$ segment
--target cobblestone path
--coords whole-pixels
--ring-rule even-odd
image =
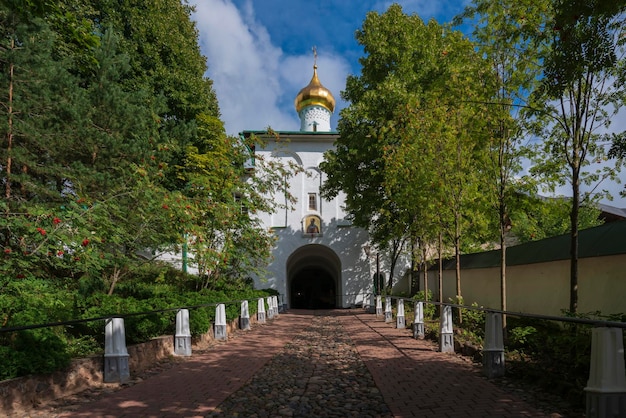
[[[330,316],[315,316],[309,327],[302,332],[262,369],[250,382],[233,394],[208,417],[248,417],[252,418],[271,417],[357,417],[368,418],[392,416],[368,370],[359,356],[353,344],[336,317]]]

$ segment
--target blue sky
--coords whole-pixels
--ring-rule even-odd
[[[236,134],[244,130],[264,129],[269,126],[277,130],[298,130],[300,126],[293,102],[299,90],[308,84],[312,75],[313,58],[312,47],[316,46],[318,54],[318,75],[323,85],[331,90],[337,101],[337,107],[331,121],[334,130],[338,117],[338,111],[346,105],[340,98],[348,74],[358,74],[360,70],[359,59],[364,53],[354,38],[355,31],[361,27],[368,11],[384,12],[393,2],[368,0],[188,0],[197,7],[194,17],[199,31],[201,51],[208,58],[208,76],[213,80],[227,134]],[[416,13],[425,20],[434,18],[443,23],[448,21],[463,10],[465,0],[410,0],[398,2],[406,13]]]
[[[339,94],[345,87],[346,76],[360,73],[359,58],[364,54],[354,37],[355,31],[360,28],[369,11],[384,12],[394,1],[375,0],[187,0],[197,9],[193,17],[198,28],[201,51],[207,58],[208,68],[207,76],[213,80],[227,134],[235,135],[244,130],[261,130],[271,126],[274,130],[299,131],[300,125],[293,101],[300,89],[308,84],[312,75],[313,58],[312,47],[318,48],[318,74],[322,84],[332,92],[338,104],[331,119],[331,127],[335,129],[340,109],[346,106]],[[415,13],[426,21],[433,18],[442,23],[450,22],[471,0],[407,0],[398,2],[406,13]],[[619,192],[624,186],[615,184],[603,184],[600,188],[609,188],[615,200],[603,202],[613,206],[626,207],[626,198],[619,198]],[[626,129],[626,117],[619,117],[614,124],[618,130]],[[557,194],[570,195],[567,187],[557,190]]]

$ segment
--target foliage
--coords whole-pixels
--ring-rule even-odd
[[[473,37],[479,50],[490,64],[494,75],[495,89],[486,104],[489,110],[485,115],[490,131],[488,138],[489,144],[484,168],[488,174],[484,176],[486,182],[487,206],[494,216],[488,226],[498,232],[500,256],[501,309],[506,310],[507,303],[506,280],[506,263],[507,235],[514,212],[519,210],[513,197],[518,193],[520,188],[519,173],[522,167],[522,160],[528,153],[525,145],[528,128],[521,109],[528,104],[528,93],[538,81],[540,66],[537,59],[541,50],[534,44],[525,41],[522,28],[526,25],[536,25],[536,16],[541,15],[545,2],[493,1],[474,0],[455,21],[456,25],[470,20],[473,24]]]
[[[508,333],[508,339],[511,348],[520,350],[524,352],[524,347],[528,344],[533,335],[537,333],[537,329],[533,326],[523,326],[512,328]]]
[[[457,224],[453,242],[460,247],[459,233],[472,223],[475,231],[481,231],[484,220],[478,215],[484,212],[471,205],[481,201],[478,191],[480,171],[474,163],[480,161],[480,149],[486,145],[479,123],[482,119],[478,97],[483,97],[482,86],[489,84],[489,73],[467,39],[432,20],[426,24],[416,15],[406,15],[397,3],[382,14],[370,12],[355,36],[367,54],[361,59],[362,69],[360,76],[349,76],[342,97],[351,104],[342,110],[338,126],[339,136],[335,149],[327,152],[321,168],[328,175],[321,194],[331,198],[341,191],[346,192],[346,210],[352,216],[354,224],[368,229],[377,247],[381,249],[391,248],[391,266],[404,242],[412,245],[435,238],[438,229]],[[393,275],[390,274],[388,288],[392,285]]]
[[[601,183],[606,179],[616,180],[622,160],[609,161],[603,145],[613,140],[618,144],[625,133],[612,131],[611,123],[624,103],[623,79],[625,67],[623,60],[623,5],[602,1],[489,1],[475,0],[457,20],[475,24],[473,34],[480,50],[493,63],[499,87],[492,101],[493,141],[492,155],[495,169],[493,175],[498,207],[503,267],[505,258],[505,231],[512,223],[519,226],[535,215],[527,204],[541,202],[530,198],[519,207],[515,195],[527,189],[534,195],[537,189],[554,192],[556,188],[569,184],[571,191],[569,217],[571,240],[571,286],[570,309],[575,311],[577,305],[578,257],[578,229],[580,224],[586,224],[590,219],[581,220],[581,207],[593,207],[598,198],[606,196]],[[525,177],[523,186],[517,182],[510,182],[512,174],[520,168],[519,157],[523,155],[531,161],[530,176]],[[518,154],[523,141],[529,143],[528,154]],[[505,272],[502,268],[503,305],[506,297]],[[584,193],[580,189],[584,184],[592,191]],[[548,225],[552,220],[546,219],[539,222]],[[614,147],[611,156],[619,156]]]
[[[224,134],[221,121],[204,113],[197,118],[197,137],[187,146],[185,165],[177,168],[177,177],[187,186],[167,205],[179,228],[180,235],[185,237],[187,246],[192,255],[191,262],[197,266],[203,281],[197,284],[197,288],[210,288],[221,276],[236,280],[242,280],[252,274],[259,274],[269,256],[275,238],[262,227],[255,213],[273,211],[275,206],[271,193],[265,194],[260,191],[274,190],[283,184],[283,179],[275,176],[264,176],[262,172],[252,177],[245,171],[244,162],[249,156],[246,145],[240,138],[228,137]],[[263,163],[258,161],[258,170],[262,171]],[[275,169],[276,173],[281,173],[285,170]]]
[[[486,312],[476,309],[472,309],[464,308],[462,316],[463,318],[463,327],[474,329],[473,334],[482,340],[484,338],[484,334],[486,317]],[[474,302],[470,305],[474,308],[478,308],[478,304]]]
[[[542,31],[529,31],[527,39],[531,42],[548,46],[543,57],[543,73],[542,84],[531,92],[531,106],[528,116],[537,122],[535,134],[544,141],[537,145],[541,152],[537,154],[532,173],[543,178],[551,187],[568,184],[571,188],[570,232],[571,240],[570,311],[576,312],[578,304],[578,228],[580,205],[592,205],[598,197],[606,195],[604,191],[596,192],[604,179],[616,179],[623,161],[617,160],[609,164],[603,144],[625,134],[619,131],[611,133],[611,123],[626,102],[622,80],[626,77],[626,66],[623,58],[624,46],[621,40],[623,14],[588,13],[581,15],[568,7],[567,2],[556,1],[543,17],[544,26]],[[591,193],[580,190],[583,185],[591,186]],[[591,168],[592,163],[604,162],[601,168]]]
[[[41,279],[60,281],[70,288],[114,292],[117,286],[138,276],[161,252],[178,250],[190,244],[190,258],[202,266],[203,278],[177,274],[176,281],[189,281],[198,288],[207,287],[220,275],[243,283],[251,274],[260,273],[271,251],[272,237],[260,228],[255,218],[242,211],[242,204],[252,213],[273,207],[274,201],[254,188],[276,186],[247,177],[243,171],[244,147],[240,140],[225,135],[211,81],[205,77],[206,62],[199,50],[196,28],[190,18],[191,7],[175,0],[133,2],[121,1],[84,2],[66,0],[59,2],[3,2],[0,6],[2,38],[0,48],[0,133],[4,140],[0,149],[4,198],[0,203],[0,290],[14,280]]]
[[[567,198],[545,199],[519,194],[516,198],[515,208],[511,214],[511,232],[519,243],[538,240],[554,236],[570,233],[571,224],[568,215],[572,205]],[[584,206],[580,208],[578,224],[579,229],[590,228],[601,224],[602,222],[599,218],[600,210],[594,207]]]
[[[553,322],[536,320],[510,318],[508,330],[509,339],[506,348],[507,352],[507,374],[513,378],[520,379],[530,382],[551,393],[561,396],[573,405],[579,407],[583,407],[584,394],[583,389],[587,382],[589,370],[591,342],[590,327],[586,325],[570,324],[561,325]]]
[[[0,380],[32,374],[49,373],[66,367],[70,361],[70,355],[62,338],[53,329],[38,329],[17,332],[8,342],[5,336],[0,347],[0,351],[3,355],[3,363],[0,369]]]
[[[237,319],[240,313],[240,301],[249,300],[249,314],[254,315],[257,310],[257,299],[266,297],[276,292],[259,290],[226,280],[219,281],[215,286],[221,290],[191,290],[184,288],[190,284],[185,280],[181,286],[163,283],[161,279],[153,277],[151,282],[146,272],[145,276],[121,284],[115,294],[108,295],[102,291],[89,291],[85,288],[73,292],[45,280],[26,279],[12,283],[8,291],[0,294],[0,312],[4,327],[53,323],[75,319],[103,318],[120,315],[125,318],[125,332],[127,344],[141,343],[157,336],[174,335],[176,308],[188,308],[190,312],[190,330],[193,337],[206,333],[214,320],[216,303],[226,303],[226,315],[228,320]],[[10,378],[27,374],[52,372],[66,366],[70,359],[102,352],[104,345],[104,321],[99,319],[66,326],[49,327],[31,330],[0,333],[0,352],[5,360],[0,367],[0,378]]]

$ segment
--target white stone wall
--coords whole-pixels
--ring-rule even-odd
[[[364,294],[372,291],[371,274],[371,261],[366,255],[364,249],[368,239],[366,231],[351,226],[343,209],[343,195],[328,201],[320,197],[320,187],[324,180],[324,175],[319,168],[324,152],[333,146],[336,135],[281,135],[280,145],[271,142],[265,149],[256,151],[261,158],[278,158],[285,162],[290,161],[299,165],[304,171],[290,180],[290,193],[298,199],[293,210],[283,210],[273,214],[260,214],[260,218],[265,225],[272,228],[278,239],[273,261],[269,266],[269,276],[266,280],[256,279],[256,287],[261,288],[270,287],[279,291],[283,297],[283,304],[289,305],[288,273],[287,266],[291,256],[303,247],[314,249],[317,244],[333,251],[340,263],[340,277],[338,306],[347,307],[363,302]],[[304,218],[309,215],[318,215],[322,222],[320,235],[313,236],[305,234]],[[316,193],[318,201],[317,210],[309,210],[309,193]]]

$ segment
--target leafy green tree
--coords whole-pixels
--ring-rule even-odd
[[[606,160],[605,150],[601,144],[614,138],[624,136],[623,132],[609,133],[610,125],[617,112],[625,103],[624,89],[621,81],[626,77],[624,61],[621,57],[623,50],[620,39],[622,16],[595,12],[577,15],[577,9],[570,9],[565,2],[558,1],[544,14],[545,31],[528,33],[532,42],[545,42],[548,46],[548,53],[543,57],[544,73],[542,86],[533,92],[533,115],[540,124],[539,136],[546,139],[540,146],[544,157],[534,168],[535,173],[544,175],[553,184],[563,185],[569,183],[572,194],[570,216],[571,257],[570,296],[569,311],[576,313],[578,305],[578,229],[581,205],[591,205],[597,196],[581,191],[581,185],[596,183],[606,178],[616,179],[620,160],[613,165],[607,162],[602,170],[588,171],[590,163]]]
[[[520,190],[520,182],[515,177],[521,170],[521,160],[526,154],[524,149],[525,133],[525,119],[521,111],[528,103],[528,92],[532,90],[537,83],[541,68],[538,61],[540,49],[536,43],[526,42],[523,28],[541,26],[540,17],[547,7],[547,2],[506,1],[489,1],[475,0],[461,15],[455,18],[455,23],[460,24],[464,21],[474,22],[473,37],[479,50],[490,64],[495,75],[494,82],[493,96],[487,98],[486,104],[489,111],[485,115],[490,128],[489,149],[486,168],[490,174],[485,178],[492,204],[498,219],[497,225],[500,245],[500,269],[501,309],[506,311],[506,260],[507,236],[512,225],[513,213],[519,213],[514,206],[515,200],[510,199]]]
[[[548,199],[520,193],[514,197],[513,210],[511,217],[513,221],[512,229],[516,243],[523,243],[569,233],[571,226],[568,214],[571,209],[571,202],[566,198]],[[601,211],[594,206],[581,206],[579,217],[579,229],[589,228],[601,224],[599,217]]]
[[[425,25],[419,17],[405,15],[399,5],[393,5],[382,15],[370,11],[356,36],[357,40],[364,48],[366,56],[360,59],[362,71],[360,76],[349,76],[342,97],[352,104],[343,110],[338,125],[340,136],[333,151],[328,152],[321,167],[327,174],[327,180],[324,185],[323,194],[327,197],[336,196],[342,189],[346,194],[346,209],[353,217],[354,224],[369,229],[371,234],[377,241],[377,246],[385,248],[395,235],[408,229],[400,225],[393,226],[390,222],[397,223],[399,213],[395,203],[385,184],[385,150],[401,141],[395,118],[402,106],[407,103],[409,98],[422,90],[422,82],[430,71],[436,71],[436,63],[428,64],[429,49],[420,47],[427,39]],[[402,222],[406,225],[407,219],[402,217]],[[389,281],[391,286],[393,278],[390,274]]]
[[[13,9],[11,4],[3,3],[0,7],[0,16],[3,35],[0,47],[1,89],[0,127],[2,134],[2,146],[0,150],[0,165],[2,169],[3,196],[0,235],[5,259],[2,268],[3,281],[43,273],[55,260],[56,251],[51,246],[56,244],[55,240],[70,238],[68,232],[57,227],[61,222],[59,217],[53,215],[67,198],[66,167],[57,160],[60,150],[66,146],[59,138],[65,138],[67,126],[72,124],[76,115],[84,107],[85,97],[78,85],[78,80],[66,70],[65,62],[55,58],[53,53],[56,36],[46,21],[29,12],[28,8]]]
[[[131,90],[148,90],[156,95],[163,94],[167,104],[165,111],[160,113],[162,117],[161,123],[166,127],[170,124],[194,121],[197,115],[205,113],[214,116],[220,116],[218,106],[211,80],[204,76],[207,64],[199,49],[198,32],[194,23],[190,18],[191,8],[187,3],[174,0],[143,0],[139,1],[121,0],[106,0],[92,3],[100,16],[99,23],[100,31],[104,32],[110,26],[121,39],[121,49],[128,54],[130,61],[130,75],[126,80],[127,88]]]
[[[439,198],[455,196],[455,201],[447,201],[441,206],[446,207],[456,203],[454,212],[458,224],[454,234],[459,237],[454,241],[460,247],[461,224],[463,217],[473,212],[466,205],[477,197],[475,189],[480,183],[469,178],[477,172],[478,150],[483,142],[464,121],[462,115],[469,116],[477,106],[468,104],[463,108],[452,104],[472,96],[471,86],[481,86],[475,80],[487,76],[470,43],[457,32],[448,31],[433,20],[425,24],[417,15],[405,15],[399,5],[393,5],[383,14],[370,12],[356,35],[366,54],[361,60],[362,68],[361,75],[348,77],[346,90],[341,94],[351,105],[342,110],[338,128],[340,135],[335,150],[328,152],[322,168],[328,175],[323,192],[328,197],[334,196],[341,190],[345,191],[347,210],[353,215],[355,224],[367,228],[382,247],[394,233],[398,238],[403,234],[413,243],[427,234],[429,203]],[[441,110],[439,117],[451,118],[455,123],[445,140],[437,136],[450,126],[439,123],[427,138],[442,146],[428,148],[429,154],[420,153],[423,145],[412,142],[419,124],[430,126],[436,122],[428,118],[427,112],[432,106]],[[435,172],[426,161],[433,161],[448,168],[444,172],[449,178],[440,185],[443,189],[432,190],[422,186],[434,183]]]
[[[274,242],[274,236],[261,225],[256,213],[270,213],[280,206],[275,196],[287,194],[285,178],[290,175],[288,167],[283,167],[274,162],[265,160],[257,156],[254,165],[254,174],[247,172],[244,162],[251,157],[251,146],[262,146],[262,140],[256,137],[238,138],[226,136],[220,120],[210,115],[201,115],[197,118],[198,134],[193,145],[188,146],[186,152],[187,159],[184,166],[179,167],[178,177],[187,185],[172,207],[178,213],[176,223],[182,227],[181,233],[188,237],[192,262],[199,268],[201,281],[197,286],[201,288],[209,288],[221,278],[228,278],[233,281],[244,280],[253,275],[263,276]]]
[[[3,267],[6,280],[16,276],[69,277],[76,278],[85,275],[109,278],[110,292],[139,249],[159,246],[170,233],[164,223],[145,216],[162,197],[146,192],[144,180],[154,146],[150,141],[157,133],[153,116],[157,111],[158,101],[148,99],[148,95],[140,91],[127,92],[120,82],[126,74],[126,57],[117,50],[117,39],[109,33],[103,33],[94,47],[79,54],[95,63],[91,71],[77,72],[73,55],[58,53],[59,37],[46,20],[21,10],[19,14],[8,11],[2,15],[15,24],[4,27],[14,28],[3,54],[3,88],[7,93],[3,128],[5,140],[2,155],[4,192],[3,241],[6,262]]]
[[[4,259],[0,269],[3,284],[26,277],[55,279],[66,285],[115,292],[120,281],[132,277],[146,263],[152,263],[161,252],[176,249],[194,239],[193,255],[205,273],[203,287],[218,276],[240,279],[261,269],[269,255],[273,237],[261,229],[253,213],[270,210],[275,206],[270,196],[284,188],[285,171],[258,160],[258,169],[270,173],[262,179],[247,175],[242,165],[249,152],[241,138],[230,138],[225,135],[211,81],[203,76],[207,65],[199,50],[195,26],[190,19],[190,6],[171,0],[138,3],[125,1],[83,2],[77,0],[51,1],[14,2],[9,0],[0,5],[3,37],[0,46],[0,126],[3,140],[0,153],[3,193],[0,238]]]
[[[120,38],[121,48],[129,57],[130,72],[124,83],[128,90],[142,90],[151,92],[154,97],[162,96],[165,101],[165,106],[157,115],[159,125],[160,143],[164,152],[160,161],[167,166],[163,173],[170,189],[174,190],[186,186],[176,181],[176,167],[184,163],[186,146],[193,141],[196,118],[200,113],[219,118],[219,108],[211,80],[205,77],[207,66],[206,59],[200,52],[198,40],[198,31],[190,17],[192,9],[187,3],[175,0],[141,1],[127,1],[108,0],[92,2],[100,17],[99,25],[103,31],[110,26]]]

